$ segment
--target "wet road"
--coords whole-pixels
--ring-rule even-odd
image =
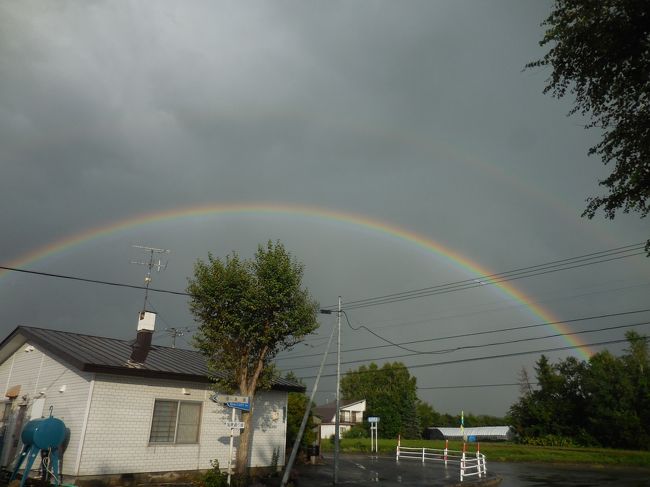
[[[503,478],[501,487],[539,487],[543,486],[554,487],[602,487],[614,486],[629,487],[650,487],[650,469],[640,469],[613,467],[558,466],[560,465],[492,462],[492,464],[488,463],[488,471],[492,471]]]
[[[493,478],[497,476],[502,477],[500,487],[606,487],[610,486],[631,487],[650,487],[650,469],[639,469],[574,466],[563,466],[544,464],[510,463],[490,463],[488,458],[488,475]],[[393,457],[371,457],[367,455],[340,455],[339,484],[348,485],[370,486],[378,483],[387,487],[408,485],[413,487],[424,486],[435,487],[456,485],[459,481],[458,466],[449,466],[446,470],[443,463],[423,463],[412,460],[403,460],[397,463]],[[332,486],[332,456],[324,458],[323,465],[299,467],[298,486]]]
[[[408,460],[397,463],[394,457],[373,457],[366,455],[346,455],[340,456],[339,469],[339,485],[356,485],[363,486],[380,484],[387,487],[404,485],[416,487],[421,486],[436,487],[456,485],[459,481],[458,465],[445,468],[443,463],[428,463],[424,465],[418,461]],[[331,486],[333,477],[332,456],[326,456],[322,465],[299,467],[298,487],[311,486],[317,487],[324,486]]]

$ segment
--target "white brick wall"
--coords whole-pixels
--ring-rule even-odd
[[[0,366],[0,388],[4,393],[9,388],[17,385],[21,385],[20,396],[26,396],[28,408],[27,417],[29,419],[31,407],[35,398],[45,397],[44,415],[48,417],[50,405],[53,409],[53,416],[62,420],[70,431],[70,440],[63,455],[63,475],[72,475],[74,471],[90,384],[92,374],[80,372],[59,359],[51,356],[36,346],[25,343]],[[2,465],[13,464],[13,459],[7,458],[7,447],[3,449]],[[33,351],[25,351],[28,347],[33,347]],[[65,384],[65,392],[59,391]],[[5,438],[5,447],[10,439]],[[19,402],[23,398],[19,397],[15,402]]]
[[[92,475],[206,469],[210,468],[210,461],[216,458],[223,469],[227,467],[230,431],[224,423],[230,419],[230,410],[209,400],[212,392],[206,384],[167,380],[159,380],[98,374],[96,379],[82,456],[79,475]],[[155,399],[164,399],[202,402],[200,437],[198,444],[148,444]],[[283,408],[286,404],[286,392],[263,392],[257,397],[254,418],[256,425],[253,441],[251,466],[271,466],[274,448],[279,452],[279,465],[284,464],[284,448],[286,424],[283,420]],[[189,394],[184,396],[183,387]]]
[[[52,405],[54,416],[63,420],[70,432],[70,440],[63,457],[63,473],[67,476],[74,476],[203,469],[210,469],[210,461],[216,458],[223,469],[227,465],[230,431],[224,423],[231,419],[230,409],[209,400],[212,391],[207,384],[168,380],[161,380],[82,372],[36,347],[31,351],[25,352],[26,343],[0,365],[0,388],[4,393],[10,386],[21,385],[21,395],[27,395],[29,408],[42,391],[46,400],[43,414],[48,415]],[[255,400],[253,421],[255,425],[250,455],[251,467],[272,466],[275,451],[278,455],[278,465],[284,465],[287,392],[269,391],[258,393]],[[199,443],[187,445],[149,445],[149,437],[155,398],[202,402],[200,437]],[[86,412],[91,391],[92,395],[86,423]],[[84,445],[79,453],[81,439]],[[59,391],[65,384],[65,392]],[[235,437],[235,449],[239,441]],[[183,387],[189,395],[183,394]]]

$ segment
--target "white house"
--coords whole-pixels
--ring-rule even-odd
[[[224,424],[231,419],[229,408],[209,400],[213,393],[202,354],[195,351],[156,346],[140,340],[140,330],[137,342],[20,326],[0,343],[0,465],[11,469],[20,450],[19,438],[22,426],[31,419],[52,414],[63,421],[69,430],[69,438],[62,457],[62,472],[66,482],[81,485],[97,476],[121,476],[125,481],[137,474],[168,472],[183,473],[209,468],[215,458],[224,469],[228,462],[230,429]],[[251,468],[284,465],[286,429],[287,395],[288,391],[304,391],[304,386],[279,378],[269,391],[259,392],[254,400],[254,428],[249,459]]]
[[[348,402],[340,405],[339,414],[339,428],[341,436],[354,425],[363,423],[363,418],[366,408],[366,399]],[[314,408],[313,414],[321,419],[319,435],[320,439],[327,439],[335,435],[336,404],[327,404]]]

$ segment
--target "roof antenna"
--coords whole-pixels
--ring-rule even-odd
[[[169,254],[170,250],[137,245],[132,245],[133,248],[137,248],[149,253],[149,257],[148,261],[135,261],[133,260],[129,263],[147,266],[147,270],[144,281],[145,283],[145,293],[142,313],[146,312],[148,296],[149,286],[152,280],[151,274],[153,269],[159,272],[166,269],[168,264],[167,260],[163,265],[160,255],[163,254]]]

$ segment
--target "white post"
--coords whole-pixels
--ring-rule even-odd
[[[422,462],[424,465],[425,461],[425,449],[423,446],[422,451]]]
[[[229,486],[231,484],[232,462],[233,446],[234,438],[234,427],[230,427],[230,441],[229,450],[228,471],[228,475],[227,482]],[[235,408],[232,408],[231,421],[234,422],[235,420]]]
[[[460,466],[460,480],[462,483],[463,479],[465,466],[465,452],[463,452],[462,455]]]
[[[447,467],[448,457],[448,440],[445,440],[444,458],[445,466],[446,467]]]

